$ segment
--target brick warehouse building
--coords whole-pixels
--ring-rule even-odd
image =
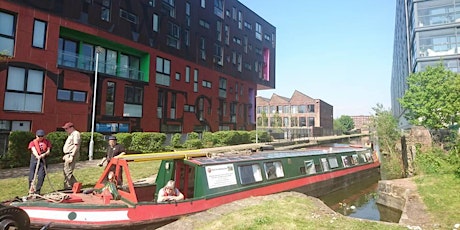
[[[257,130],[268,130],[272,132],[273,136],[277,136],[279,138],[291,138],[333,135],[333,106],[319,99],[314,99],[296,90],[295,90],[291,98],[287,98],[274,93],[270,99],[258,96],[256,99],[257,109],[256,115],[257,119]]]
[[[273,89],[275,85],[275,46],[276,28],[236,0],[205,0],[197,1],[151,0],[20,0],[14,1],[0,0],[0,131],[43,129],[47,132],[58,130],[66,121],[72,121],[80,131],[91,130],[93,92],[97,92],[95,108],[95,132],[106,133],[148,131],[171,133],[185,133],[193,131],[252,130],[255,126],[255,100],[258,89]],[[95,74],[96,58],[98,70]]]

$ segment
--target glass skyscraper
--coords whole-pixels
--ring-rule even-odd
[[[412,73],[422,71],[428,66],[440,63],[455,72],[459,72],[460,44],[460,0],[397,0],[395,27],[392,76],[391,81],[391,97],[393,114],[399,121],[399,128],[405,128],[410,126],[403,116],[404,110],[397,100],[404,95],[407,88],[406,78]]]

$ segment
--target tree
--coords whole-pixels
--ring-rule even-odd
[[[375,132],[376,138],[374,137],[373,139],[377,140],[378,149],[379,149],[381,153],[387,156],[381,159],[383,170],[381,170],[383,179],[389,179],[400,178],[403,174],[404,171],[402,162],[401,153],[394,150],[400,138],[400,134],[397,128],[397,120],[393,116],[390,110],[383,109],[383,105],[377,103],[377,107],[372,108],[376,114],[371,118],[371,127]]]
[[[400,135],[398,131],[398,125],[397,121],[392,114],[390,110],[384,109],[382,104],[377,104],[377,106],[372,108],[376,114],[371,118],[371,126],[375,131],[378,138],[378,144],[381,150],[387,152],[392,153],[396,144],[400,138]]]
[[[339,117],[340,118],[334,120],[334,129],[337,130],[341,131],[343,133],[347,131],[349,131],[353,129],[355,124],[354,123],[353,119],[349,116],[345,115],[343,115]]]
[[[460,122],[460,75],[447,69],[441,64],[434,67],[428,66],[425,71],[411,74],[407,79],[408,89],[403,97],[399,101],[406,110],[404,117],[413,125],[420,125],[430,129],[436,130],[449,127]]]

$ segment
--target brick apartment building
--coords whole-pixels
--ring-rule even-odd
[[[359,115],[355,116],[350,116],[352,119],[354,123],[355,127],[355,129],[365,130],[369,130],[369,126],[371,121],[371,116],[362,115]]]
[[[273,133],[282,133],[283,138],[293,138],[311,136],[318,136],[333,135],[333,106],[319,99],[314,99],[296,90],[295,90],[291,98],[289,98],[273,94],[270,99],[258,96],[256,100],[257,110],[256,116],[257,118],[257,128],[271,131]]]
[[[192,131],[251,130],[255,128],[255,100],[258,89],[273,89],[275,85],[275,50],[276,28],[237,0],[212,0],[191,1],[169,0],[0,0],[0,130],[7,132],[14,130],[34,131],[41,128],[48,132],[59,130],[66,121],[72,121],[80,131],[89,131],[92,125],[93,95],[96,94],[95,113],[95,131],[107,134],[120,132],[149,131],[169,133],[187,133]]]

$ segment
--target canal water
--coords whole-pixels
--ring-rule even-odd
[[[347,187],[320,197],[318,198],[320,199],[333,210],[346,216],[363,219],[398,223],[401,215],[401,211],[375,203],[378,197],[377,198],[378,181],[381,177],[379,176],[374,177],[362,180]]]

